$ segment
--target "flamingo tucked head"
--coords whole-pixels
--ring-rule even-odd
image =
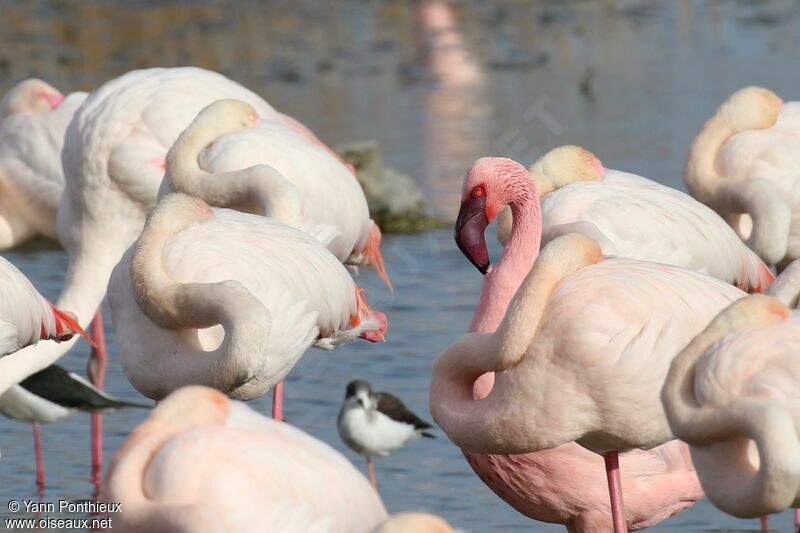
[[[531,173],[545,177],[547,181],[554,184],[554,189],[578,181],[601,181],[605,176],[607,171],[597,156],[588,150],[579,146],[571,145],[564,145],[551,150],[537,160],[531,168]],[[551,191],[543,191],[538,192],[543,195]]]
[[[731,122],[737,132],[749,129],[764,129],[773,126],[776,122],[783,105],[783,100],[773,92],[764,88],[752,86],[737,90],[719,108],[718,115],[725,115]]]
[[[22,81],[15,86],[0,100],[0,119],[4,116],[22,112],[43,113],[51,111],[63,102],[65,97],[60,91],[43,81],[34,78]]]
[[[528,172],[522,165],[508,158],[486,157],[476,161],[465,176],[462,192],[462,202],[456,222],[454,232],[455,241],[461,251],[481,273],[487,274],[490,264],[484,233],[485,229],[505,206],[522,200],[526,192],[530,190],[532,181]]]
[[[214,102],[205,107],[197,116],[192,123],[190,127],[194,129],[209,129],[213,128],[216,131],[237,131],[244,128],[249,128],[257,126],[260,119],[254,107],[247,103],[236,99],[222,99]]]

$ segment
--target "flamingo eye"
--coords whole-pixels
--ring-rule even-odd
[[[475,187],[472,192],[472,196],[476,198],[480,198],[484,196],[485,192],[482,187]]]

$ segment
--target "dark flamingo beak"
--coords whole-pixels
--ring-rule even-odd
[[[471,196],[466,201],[462,202],[454,230],[455,242],[460,250],[481,273],[485,275],[488,271],[490,264],[484,233],[489,222],[485,210],[485,196],[477,197]]]

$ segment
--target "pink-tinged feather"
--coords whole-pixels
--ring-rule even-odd
[[[89,335],[79,324],[76,317],[71,313],[55,307],[52,303],[48,302],[52,311],[55,322],[56,329],[55,334],[48,337],[48,339],[59,340],[67,340],[75,334],[79,335],[89,342],[92,347],[96,348],[97,346],[93,339]]]
[[[379,226],[373,221],[370,229],[368,238],[364,248],[363,253],[365,260],[365,264],[374,268],[379,276],[387,286],[391,292],[395,292],[393,286],[386,270],[380,247],[382,239],[382,235]]]

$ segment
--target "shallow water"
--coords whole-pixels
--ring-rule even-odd
[[[437,215],[449,217],[457,210],[460,179],[470,162],[481,155],[508,155],[529,163],[546,149],[569,142],[593,149],[608,167],[633,171],[681,187],[680,174],[689,140],[727,93],[746,84],[762,84],[791,99],[800,80],[795,56],[800,40],[797,1],[612,1],[417,3],[345,1],[237,2],[235,9],[216,2],[173,2],[165,6],[143,0],[120,7],[110,1],[69,2],[4,0],[0,13],[0,90],[26,75],[37,74],[64,90],[88,89],[133,67],[192,64],[218,69],[260,93],[278,108],[301,119],[330,144],[370,138],[380,140],[386,162],[419,178]],[[391,296],[370,272],[359,277],[372,306],[388,313],[391,329],[386,345],[352,344],[330,353],[311,350],[286,381],[286,419],[336,447],[363,468],[363,461],[341,445],[334,424],[345,384],[358,376],[401,397],[410,408],[427,419],[427,389],[432,358],[468,326],[482,279],[455,248],[449,229],[418,236],[388,236],[384,251],[397,292]],[[527,520],[497,498],[475,477],[457,449],[440,432],[438,440],[417,441],[376,463],[382,495],[390,511],[426,508],[468,531],[557,531],[561,528]],[[48,484],[44,501],[90,497],[88,416],[81,414],[43,429]],[[6,516],[6,500],[36,498],[30,426],[0,419],[0,515]],[[39,243],[4,255],[26,273],[46,296],[56,298],[67,261],[63,252]],[[733,531],[758,529],[758,521],[736,521],[704,502],[653,529],[659,531]],[[104,417],[106,461],[144,413],[127,410]],[[113,329],[106,313],[111,359],[107,387],[112,394],[136,398],[115,357]],[[60,362],[69,368],[83,373],[87,353],[84,343]],[[788,512],[772,520],[774,528],[789,532],[791,517]],[[255,409],[268,413],[269,399],[252,402]]]

